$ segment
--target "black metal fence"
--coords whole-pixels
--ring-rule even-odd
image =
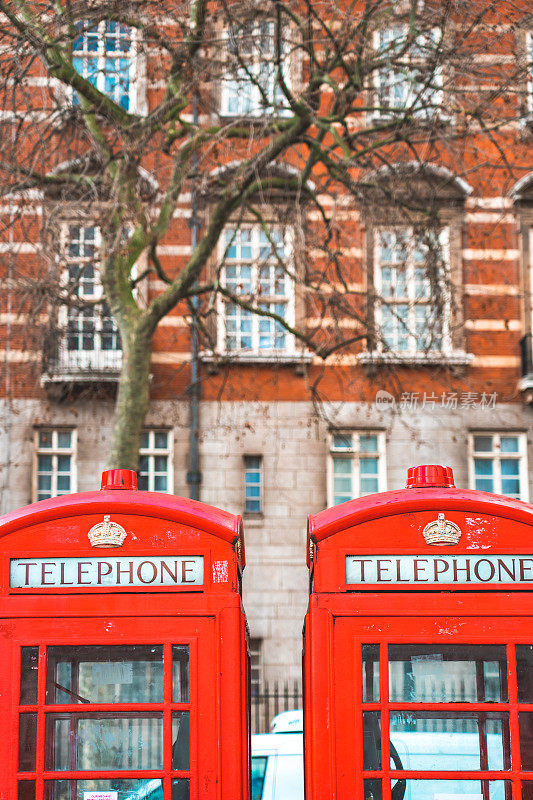
[[[251,692],[251,723],[252,733],[270,733],[270,726],[273,718],[278,714],[284,711],[301,709],[303,705],[302,689],[300,683],[296,680],[292,685],[287,681],[281,685],[276,681],[272,684],[265,682],[262,686],[252,685]]]

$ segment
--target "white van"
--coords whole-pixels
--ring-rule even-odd
[[[304,800],[303,747],[303,711],[288,711],[277,715],[272,722],[270,734],[252,734],[252,800]]]

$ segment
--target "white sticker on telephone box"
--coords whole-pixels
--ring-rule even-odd
[[[83,791],[83,800],[118,800],[118,791]]]

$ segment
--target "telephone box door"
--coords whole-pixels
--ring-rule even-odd
[[[334,716],[337,800],[517,800],[533,799],[533,627],[531,617],[509,616],[496,617],[434,616],[407,616],[400,617],[335,618],[334,630]]]
[[[0,790],[0,797],[21,800],[183,800],[217,797],[216,777],[217,753],[213,719],[213,736],[198,736],[199,719],[208,719],[215,707],[215,619],[149,617],[142,619],[104,617],[99,619],[78,619],[36,620],[10,621],[3,627],[1,644],[1,691],[11,692],[11,718],[2,722],[4,742],[0,750],[0,775],[16,776],[6,795]],[[201,766],[202,790],[198,786]]]

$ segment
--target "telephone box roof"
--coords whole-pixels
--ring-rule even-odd
[[[49,522],[59,519],[89,514],[104,514],[115,513],[154,517],[189,526],[218,537],[233,545],[240,539],[240,566],[244,569],[245,559],[241,517],[200,502],[164,493],[143,491],[136,490],[136,481],[128,481],[128,487],[106,488],[96,491],[66,495],[33,503],[0,517],[0,538],[28,526]]]
[[[346,529],[377,518],[429,510],[444,512],[451,510],[490,515],[533,525],[533,505],[520,500],[481,491],[455,488],[452,475],[452,486],[434,485],[421,486],[369,495],[328,508],[308,518],[308,565],[309,563],[309,540],[318,543]]]

